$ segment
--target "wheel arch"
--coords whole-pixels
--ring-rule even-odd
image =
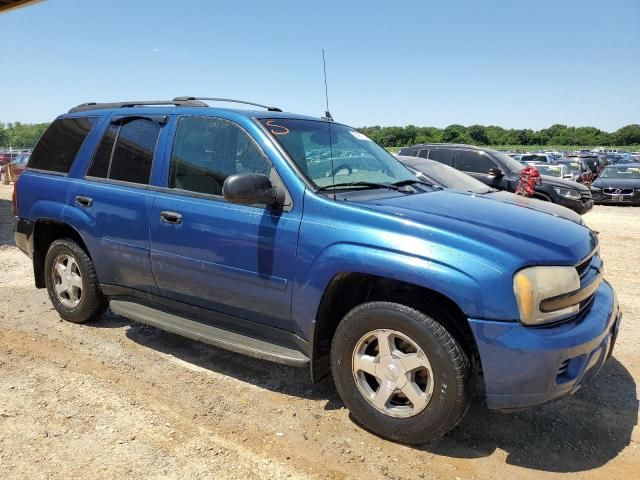
[[[63,238],[68,238],[76,242],[87,254],[91,259],[91,255],[81,234],[73,227],[66,223],[60,221],[48,219],[39,219],[34,223],[33,244],[33,263],[35,282],[37,288],[46,288],[44,268],[44,263],[48,249],[54,241]]]
[[[329,357],[331,344],[335,331],[345,315],[353,308],[363,303],[374,301],[388,301],[402,304],[420,311],[437,319],[447,329],[466,352],[472,365],[472,370],[477,388],[483,391],[482,370],[478,348],[466,316],[458,304],[446,295],[433,289],[396,279],[364,273],[352,272],[342,272],[335,275],[328,284],[322,296],[315,320],[312,339],[311,375],[313,381],[318,381],[329,373]]]

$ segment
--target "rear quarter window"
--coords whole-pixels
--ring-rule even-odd
[[[68,174],[80,148],[91,130],[97,121],[97,117],[81,117],[79,118],[71,118],[57,119],[49,126],[36,145],[28,163],[29,168]]]

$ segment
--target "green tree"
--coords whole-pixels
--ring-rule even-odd
[[[614,140],[617,145],[633,145],[640,144],[640,124],[631,124],[621,128],[612,134]]]
[[[443,142],[450,143],[471,143],[471,138],[468,133],[466,127],[461,125],[453,124],[445,128],[442,137]]]
[[[485,127],[480,125],[472,125],[467,128],[468,133],[471,138],[476,144],[485,145],[489,143],[489,138]]]

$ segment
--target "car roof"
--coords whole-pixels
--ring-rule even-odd
[[[66,118],[107,115],[162,115],[181,114],[207,116],[214,116],[227,113],[231,113],[248,118],[269,119],[276,118],[321,121],[325,122],[330,121],[325,118],[316,117],[286,112],[281,112],[254,110],[213,107],[150,106],[97,109],[90,109],[63,114],[59,118]]]
[[[106,114],[111,115],[127,115],[136,114],[149,115],[194,114],[212,116],[222,113],[228,113],[249,118],[276,118],[299,119],[321,121],[329,121],[329,119],[284,112],[278,107],[264,105],[242,100],[208,97],[177,97],[171,100],[162,100],[158,101],[146,100],[102,103],[94,102],[84,103],[70,109],[67,114],[61,115],[61,117],[68,116],[72,117],[79,116],[94,116]],[[212,106],[205,102],[244,105],[242,108]],[[254,107],[258,107],[265,110],[258,110]]]
[[[457,148],[464,148],[480,150],[489,150],[485,148],[467,144],[443,143],[425,143],[421,144],[417,144],[404,148],[425,148],[436,147]]]

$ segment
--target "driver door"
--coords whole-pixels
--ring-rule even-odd
[[[292,289],[298,232],[300,225],[300,212],[293,208],[273,209],[264,205],[240,205],[226,202],[221,193],[225,178],[236,173],[259,173],[269,175],[278,188],[285,188],[267,157],[246,131],[236,124],[225,119],[203,116],[183,116],[178,119],[169,168],[167,186],[158,192],[151,213],[151,259],[153,272],[160,294],[170,299],[259,323],[290,330]]]

